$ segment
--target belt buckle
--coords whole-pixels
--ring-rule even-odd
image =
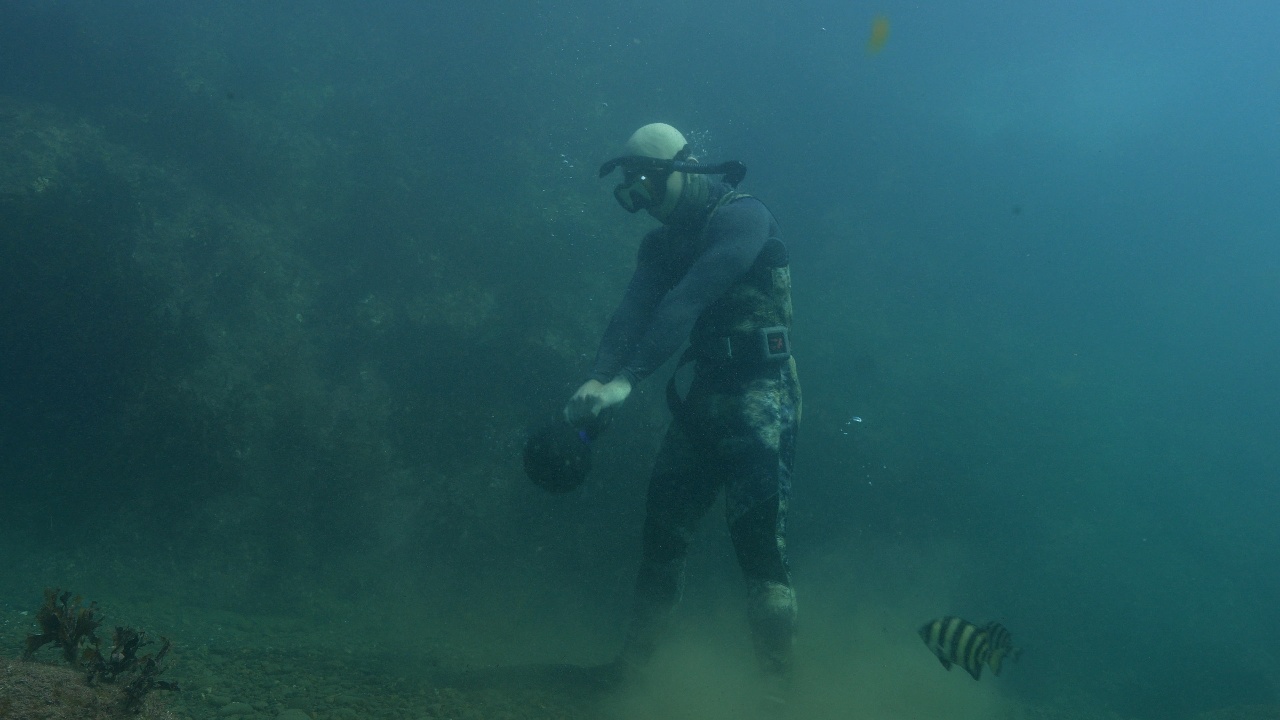
[[[784,326],[772,326],[758,329],[757,334],[760,339],[761,357],[767,361],[779,361],[788,359],[791,355],[791,347],[788,328]]]

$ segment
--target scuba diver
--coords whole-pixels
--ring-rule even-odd
[[[576,427],[593,426],[688,341],[676,370],[692,363],[693,381],[682,398],[673,376],[665,388],[672,416],[652,470],[647,493],[642,560],[636,581],[633,612],[622,649],[616,660],[602,668],[609,679],[623,680],[650,657],[681,595],[686,557],[696,527],[723,488],[727,523],[747,590],[748,614],[754,646],[775,701],[781,703],[791,664],[796,607],[785,550],[785,528],[797,428],[801,412],[801,393],[790,343],[792,312],[788,255],[773,215],[760,201],[735,189],[746,173],[741,162],[698,165],[679,130],[657,122],[640,128],[626,142],[624,155],[603,164],[600,177],[622,170],[613,196],[627,212],[646,211],[663,225],[644,236],[633,275],[601,341],[589,379],[578,388],[564,408],[564,419]]]

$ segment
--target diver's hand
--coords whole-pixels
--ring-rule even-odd
[[[620,404],[626,400],[632,389],[630,381],[624,375],[619,375],[606,384],[593,379],[586,382],[576,391],[564,408],[564,416],[566,421],[575,426],[580,426],[593,421],[602,411]]]
[[[566,404],[563,410],[563,414],[565,421],[572,425],[578,426],[600,411],[594,407],[605,384],[592,379],[582,384]]]

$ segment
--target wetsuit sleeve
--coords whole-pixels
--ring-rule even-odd
[[[762,203],[753,199],[744,199],[721,208],[713,217],[706,231],[707,248],[675,286],[659,302],[623,371],[635,383],[653,373],[685,342],[695,322],[705,309],[719,298],[750,269],[771,235],[772,216]]]
[[[636,268],[619,305],[615,311],[602,337],[592,369],[591,378],[606,384],[623,370],[644,333],[661,299],[670,287],[670,281],[660,269],[661,265],[655,247],[659,235],[656,231],[647,235],[638,253]],[[632,383],[636,382],[636,378],[630,377]]]

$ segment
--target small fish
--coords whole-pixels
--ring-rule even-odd
[[[849,430],[854,423],[862,423],[864,419],[859,416],[853,416],[847,420],[840,429],[841,434],[847,436],[850,434]]]
[[[887,16],[883,15],[876,15],[872,21],[870,35],[867,44],[867,52],[872,55],[878,54],[884,47],[889,37],[890,31],[890,25]]]
[[[925,624],[919,629],[919,635],[948,671],[954,663],[960,665],[976,680],[980,679],[984,663],[990,667],[995,675],[999,676],[1003,659],[1009,657],[1016,660],[1020,654],[1020,649],[1013,647],[1010,632],[997,622],[990,622],[980,627],[958,617],[946,616]]]

